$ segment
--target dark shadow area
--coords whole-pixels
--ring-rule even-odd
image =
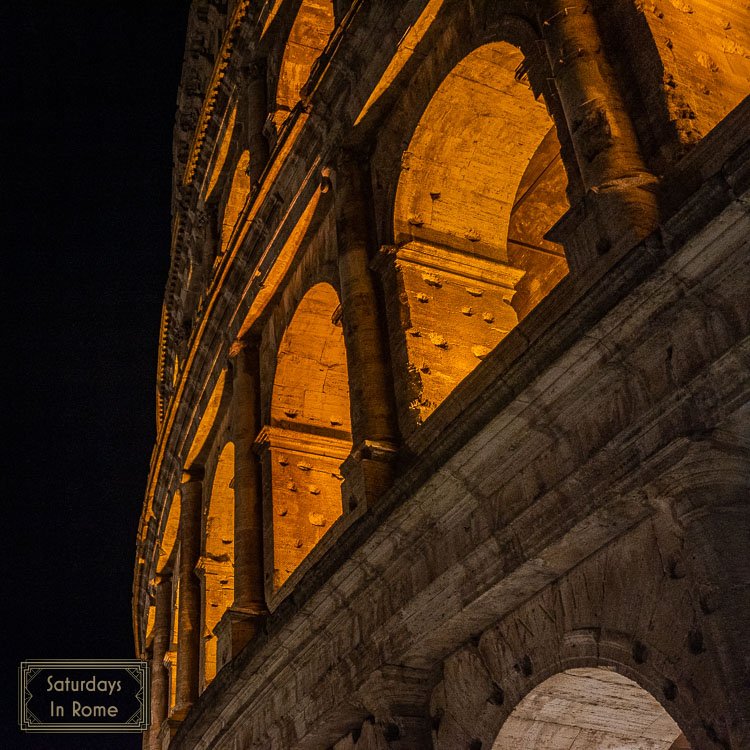
[[[140,748],[140,735],[23,735],[17,727],[17,666],[24,659],[134,658],[130,603],[136,533],[155,430],[155,379],[160,310],[169,259],[172,125],[187,22],[187,0],[161,0],[157,3],[43,2],[3,3],[1,17],[5,103],[2,178],[7,195],[2,211],[4,390],[2,497],[9,548],[4,551],[8,569],[3,578],[4,623],[10,644],[3,654],[4,707],[0,746],[28,750]]]

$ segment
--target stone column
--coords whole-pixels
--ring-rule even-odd
[[[158,737],[158,730],[154,731],[155,718],[153,712],[153,705],[150,710],[151,712],[151,724],[149,728],[144,731],[141,736],[141,746],[142,750],[150,750],[154,747],[159,747],[159,742],[153,738]],[[153,647],[147,647],[145,651],[141,653],[140,658],[148,662],[151,670],[154,664],[153,659]],[[153,673],[152,673],[150,689],[153,691]],[[151,692],[151,704],[153,704],[153,692]]]
[[[182,719],[198,696],[200,650],[201,586],[195,570],[200,558],[203,474],[201,469],[192,469],[185,474],[181,490],[181,509],[179,527],[180,550],[179,555],[179,574],[180,580],[178,618],[178,658],[176,684],[176,719]]]
[[[267,101],[267,90],[265,61],[259,59],[248,66],[245,82],[246,90],[246,102],[247,144],[250,155],[247,173],[250,178],[251,191],[255,192],[268,159],[268,143],[263,131],[268,114]]]
[[[256,633],[267,613],[264,591],[263,539],[263,509],[259,462],[254,450],[260,422],[259,411],[260,374],[257,341],[242,341],[235,344],[229,352],[233,362],[232,379],[231,427],[235,451],[234,498],[234,602],[217,627],[219,639],[217,669],[235,656]]]
[[[429,696],[434,683],[434,675],[428,671],[399,666],[385,666],[372,674],[358,692],[363,704],[374,716],[376,723],[363,727],[363,732],[376,732],[382,735],[382,740],[378,737],[377,742],[364,740],[363,746],[386,747],[392,750],[422,750],[432,747],[431,724],[429,714]]]
[[[156,594],[151,666],[151,726],[148,733],[150,750],[158,750],[161,746],[159,735],[162,724],[168,716],[169,698],[169,681],[164,665],[164,660],[170,644],[172,608],[172,574],[160,576],[156,582]]]
[[[589,266],[596,256],[616,247],[629,248],[652,232],[658,225],[659,214],[655,191],[656,179],[645,166],[634,127],[618,87],[616,77],[606,58],[593,9],[585,0],[572,4],[563,0],[548,0],[540,12],[540,20],[552,72],[570,133],[586,194],[583,207],[574,208],[557,226],[555,236],[565,243],[572,272],[578,272]]]
[[[345,494],[353,506],[360,499],[370,503],[387,487],[391,478],[390,462],[394,454],[398,440],[397,418],[384,324],[370,263],[370,250],[375,243],[371,239],[372,228],[368,208],[367,175],[359,164],[349,162],[337,171],[336,198],[338,241],[338,261],[341,292],[342,322],[347,354],[352,422],[353,459],[359,466],[359,473],[347,461],[342,468],[349,486]],[[359,483],[355,478],[357,473],[361,474]]]

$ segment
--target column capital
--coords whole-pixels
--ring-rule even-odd
[[[161,587],[168,584],[171,585],[173,577],[173,571],[171,570],[164,570],[160,572],[155,572],[153,576],[149,580],[149,589],[155,591]]]
[[[265,80],[266,72],[266,61],[265,57],[255,57],[242,69],[247,82],[251,82],[259,80]]]
[[[246,352],[255,353],[258,351],[260,344],[259,338],[255,336],[248,336],[237,339],[231,343],[228,352],[228,357],[230,360],[234,360],[240,355]]]
[[[191,467],[183,469],[180,482],[181,487],[185,485],[200,482],[204,479],[205,472],[203,466],[191,466]]]
[[[248,607],[232,606],[226,610],[214,629],[217,636],[217,669],[221,669],[224,665],[233,659],[244,647],[250,641],[262,630],[268,611],[264,604],[257,603],[253,606]]]
[[[399,450],[398,445],[394,440],[376,440],[364,439],[352,448],[351,457],[356,461],[367,460],[378,461],[388,463],[394,461]]]
[[[368,153],[364,151],[350,148],[340,151],[336,158],[334,166],[337,172],[344,176],[355,176],[370,172],[370,158]]]

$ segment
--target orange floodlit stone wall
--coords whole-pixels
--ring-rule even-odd
[[[341,482],[341,465],[351,450],[351,426],[347,367],[338,296],[330,284],[318,283],[305,294],[281,340],[273,386],[269,426],[259,435],[260,449],[266,454],[265,465],[272,497],[273,551],[273,586],[278,589],[342,513]]]
[[[452,69],[432,97],[403,154],[395,201],[394,246],[389,252],[391,295],[403,301],[397,317],[405,328],[404,368],[414,374],[401,392],[418,425],[423,422],[455,387],[563,277],[568,270],[562,247],[544,236],[568,208],[566,193],[567,181],[552,120],[542,98],[536,99],[524,69],[524,57],[519,49],[503,41],[476,48]]]
[[[151,728],[143,737],[147,750],[376,750],[648,747],[654,750],[743,750],[750,742],[747,638],[748,400],[750,181],[750,14],[744,1],[465,0],[193,0],[175,126],[171,263],[162,315],[157,376],[157,434],[137,542],[132,614],[137,653],[151,662]]]
[[[199,569],[203,584],[201,685],[205,687],[213,680],[217,667],[217,635],[215,629],[221,618],[233,602],[234,594],[234,444],[228,441],[223,447],[217,461],[209,492],[206,496],[203,514],[203,534],[204,546]]]
[[[324,49],[334,28],[334,12],[332,0],[309,0],[299,4],[299,10],[291,28],[284,50],[276,87],[274,122],[277,129],[281,127],[292,109],[300,100],[302,89],[309,77],[313,65]]]

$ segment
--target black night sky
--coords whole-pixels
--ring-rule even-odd
[[[24,659],[73,658],[134,658],[130,603],[137,526],[155,434],[154,397],[160,310],[169,262],[171,142],[177,88],[183,53],[188,0],[26,0],[2,3],[0,18],[3,38],[2,239],[4,406],[2,492],[5,537],[2,612],[6,646],[3,650],[4,719],[0,731],[0,747],[34,750],[140,748],[140,735],[23,735],[17,727],[17,666]]]

